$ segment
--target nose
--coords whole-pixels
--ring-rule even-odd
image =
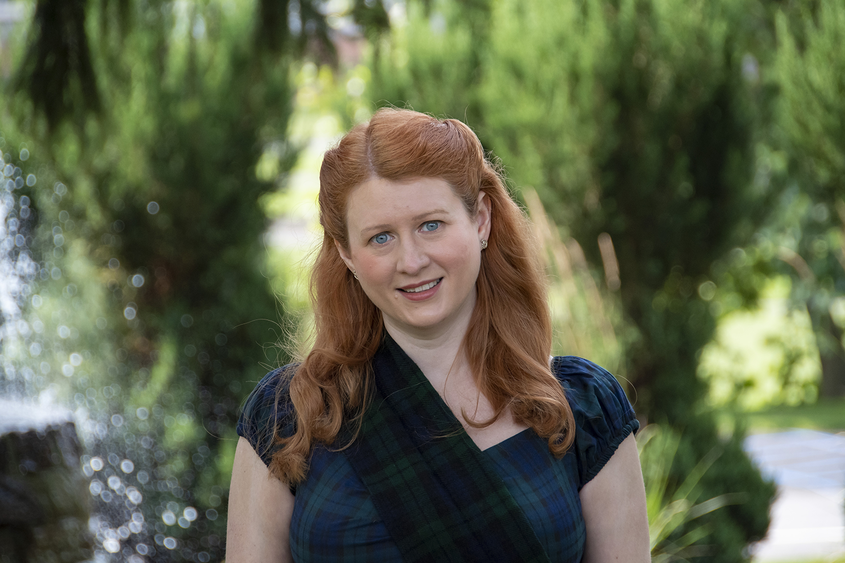
[[[430,260],[425,248],[417,241],[412,237],[406,237],[399,246],[399,256],[397,262],[397,270],[402,273],[413,275],[417,274],[425,267],[429,264]]]

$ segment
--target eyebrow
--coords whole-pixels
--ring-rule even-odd
[[[440,208],[427,211],[416,215],[411,218],[412,222],[420,221],[431,215],[441,214],[448,215],[448,211]],[[379,224],[365,227],[361,229],[361,233],[386,230],[390,229],[393,226],[389,224]]]

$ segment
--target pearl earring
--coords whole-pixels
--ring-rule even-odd
[[[353,276],[356,280],[359,280],[359,278],[357,274],[356,270],[352,270]]]
[[[487,248],[488,244],[486,239],[482,239],[481,242],[481,250],[485,250]]]

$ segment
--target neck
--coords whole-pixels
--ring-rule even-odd
[[[409,333],[386,322],[384,327],[393,339],[415,363],[426,377],[436,389],[443,389],[447,378],[451,379],[470,372],[462,345],[468,326],[468,318],[466,323],[454,324],[446,330],[424,333]]]

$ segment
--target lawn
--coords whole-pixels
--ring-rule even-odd
[[[744,425],[749,433],[757,433],[772,432],[794,428],[801,428],[839,433],[845,431],[845,398],[822,398],[813,404],[805,404],[794,406],[771,406],[754,412],[739,412],[726,409],[717,411],[717,419],[721,430],[728,431],[735,427],[737,423]]]

